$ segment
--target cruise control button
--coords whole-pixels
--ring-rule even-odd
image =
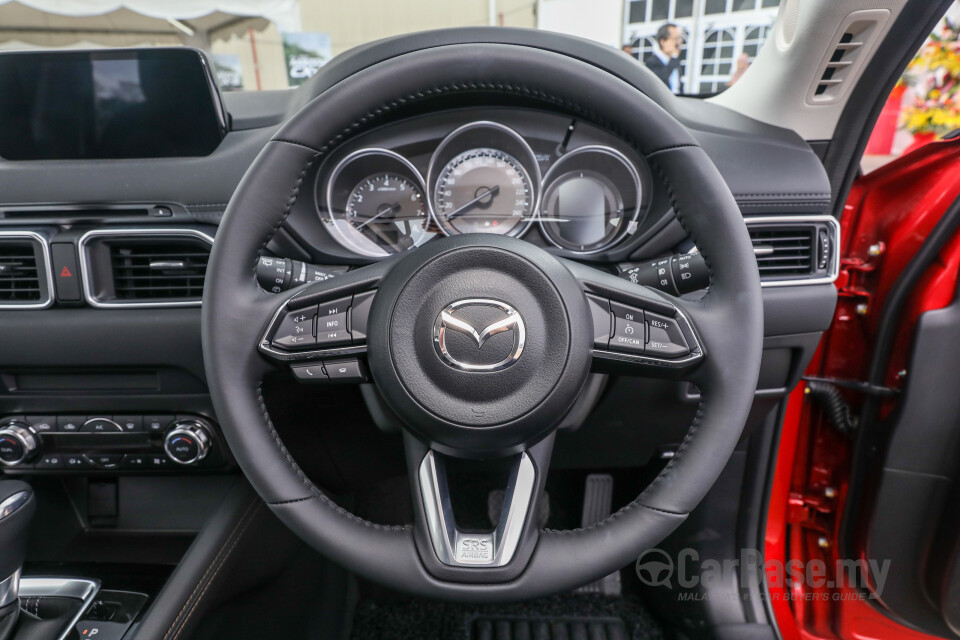
[[[57,419],[57,426],[59,431],[64,432],[76,432],[80,430],[86,418],[82,416],[59,416]]]
[[[305,382],[327,382],[328,378],[326,373],[320,363],[313,365],[300,365],[291,367],[293,374],[298,381]]]
[[[31,426],[39,433],[44,433],[51,432],[56,430],[56,417],[45,417],[27,416],[24,421]]]
[[[644,351],[644,335],[643,312],[639,312],[641,316],[639,321],[615,318],[615,323],[614,334],[610,341],[610,349],[621,352],[642,354]]]
[[[95,417],[87,420],[83,425],[80,430],[82,432],[108,433],[117,432],[122,432],[123,430],[117,423],[107,418]]]
[[[343,312],[337,314],[326,316],[317,315],[317,327],[318,341],[320,334],[338,331],[343,331],[347,330],[347,313]]]
[[[315,307],[310,307],[306,309],[287,313],[276,332],[272,340],[273,344],[281,347],[297,349],[310,347],[315,344],[314,318],[315,314]]]
[[[647,312],[646,316],[648,329],[648,336],[646,346],[646,354],[670,357],[675,357],[688,354],[690,350],[678,323],[675,319]]]
[[[320,304],[317,309],[317,314],[320,319],[329,316],[335,316],[341,314],[345,314],[351,303],[351,297],[346,297],[340,299]]]
[[[332,382],[343,382],[347,383],[362,382],[366,380],[366,378],[361,370],[359,361],[354,359],[331,362],[326,362],[324,366],[328,376]]]
[[[643,311],[614,301],[610,301],[610,308],[615,318],[622,319],[632,322],[642,323],[644,318]]]

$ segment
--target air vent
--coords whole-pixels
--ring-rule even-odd
[[[834,102],[843,97],[875,46],[879,34],[890,14],[887,9],[857,11],[849,14],[832,39],[832,43],[819,67],[817,79],[812,87],[808,102],[815,104],[821,104]]]
[[[200,304],[212,240],[209,236],[194,230],[168,230],[101,231],[88,233],[80,240],[88,300],[96,306],[187,306]]]
[[[817,216],[812,218],[780,217],[747,218],[747,224],[763,286],[776,286],[794,284],[810,284],[814,282],[831,282],[836,278],[838,264],[836,247],[838,246],[839,228],[835,220],[828,216]]]
[[[38,235],[27,232],[0,232],[0,308],[14,308],[19,309],[42,308],[52,303],[52,289],[47,258],[47,247],[45,241]]]

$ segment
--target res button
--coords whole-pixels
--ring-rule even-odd
[[[690,350],[677,321],[674,319],[647,312],[646,316],[648,328],[648,334],[646,346],[646,354],[669,357],[676,357],[688,354]]]

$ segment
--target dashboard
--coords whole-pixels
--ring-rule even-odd
[[[206,387],[201,349],[200,306],[206,261],[231,197],[244,174],[288,118],[322,92],[381,59],[431,44],[412,37],[338,57],[297,91],[227,94],[221,97],[228,124],[221,143],[209,155],[171,158],[0,161],[0,298],[5,338],[0,344],[0,415],[15,427],[37,432],[34,458],[5,470],[19,473],[127,476],[209,475],[233,469]],[[261,284],[267,292],[286,290],[422,247],[446,235],[479,232],[514,236],[549,251],[679,295],[701,295],[707,284],[695,245],[675,218],[669,193],[650,162],[612,128],[558,105],[482,98],[422,103],[369,126],[349,131],[305,170],[287,217],[264,249]],[[738,202],[753,240],[764,287],[766,348],[758,388],[758,418],[792,387],[832,317],[839,252],[838,224],[827,213],[830,202],[828,177],[811,147],[791,132],[759,123],[707,102],[675,98],[626,55],[584,42],[577,51],[565,37],[468,30],[434,33],[435,45],[467,39],[538,39],[526,45],[553,48],[590,62],[642,90],[686,127],[710,157]],[[634,465],[682,436],[696,407],[696,391],[666,383],[644,387],[613,376],[591,417],[591,427],[569,435],[556,449],[557,464],[579,466]],[[360,467],[329,465],[329,460],[352,459],[351,446],[376,440],[386,429],[368,392],[347,386],[305,387],[289,376],[264,381],[264,398],[282,434],[303,452],[324,452],[301,464],[325,486],[349,487],[352,481],[367,481]],[[184,462],[176,460],[177,434],[197,423],[203,428],[211,452],[201,459],[188,450]],[[655,429],[624,433],[622,414],[642,402]],[[69,432],[59,423],[105,425],[108,432]],[[384,473],[393,468],[395,445],[375,454]],[[27,285],[16,284],[5,262],[32,271]],[[118,433],[128,423],[145,425]],[[159,432],[145,426],[162,421]]]

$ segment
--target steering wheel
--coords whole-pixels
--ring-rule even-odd
[[[207,273],[201,316],[206,375],[223,432],[242,470],[273,512],[310,545],[359,575],[394,588],[423,596],[480,602],[526,599],[577,587],[623,567],[675,529],[711,487],[733,451],[751,408],[760,363],[763,331],[760,281],[752,247],[736,202],[710,159],[681,124],[637,89],[591,65],[557,53],[507,44],[456,44],[403,54],[367,68],[330,88],[292,117],[263,149],[235,192],[220,226]],[[641,153],[667,187],[676,216],[699,248],[711,273],[709,291],[698,300],[675,298],[549,253],[521,240],[478,234],[439,239],[399,256],[282,294],[267,293],[257,283],[255,271],[262,252],[300,197],[305,174],[350,135],[379,124],[409,106],[456,94],[476,97],[504,94],[576,114],[608,128]],[[536,518],[556,432],[584,386],[592,366],[603,364],[623,374],[689,380],[701,391],[697,414],[676,454],[637,499],[594,526],[569,531],[539,530]],[[271,369],[365,354],[372,381],[402,423],[415,515],[412,526],[383,526],[360,518],[337,505],[301,471],[272,424],[259,385]],[[460,532],[454,522],[445,469],[449,458],[506,459],[513,465],[498,526],[489,533]],[[354,345],[289,354],[271,343],[272,332],[283,322],[352,300]],[[654,325],[687,348],[659,355],[649,349],[619,352],[609,340],[621,306],[664,325]],[[643,406],[631,418],[643,429]]]

